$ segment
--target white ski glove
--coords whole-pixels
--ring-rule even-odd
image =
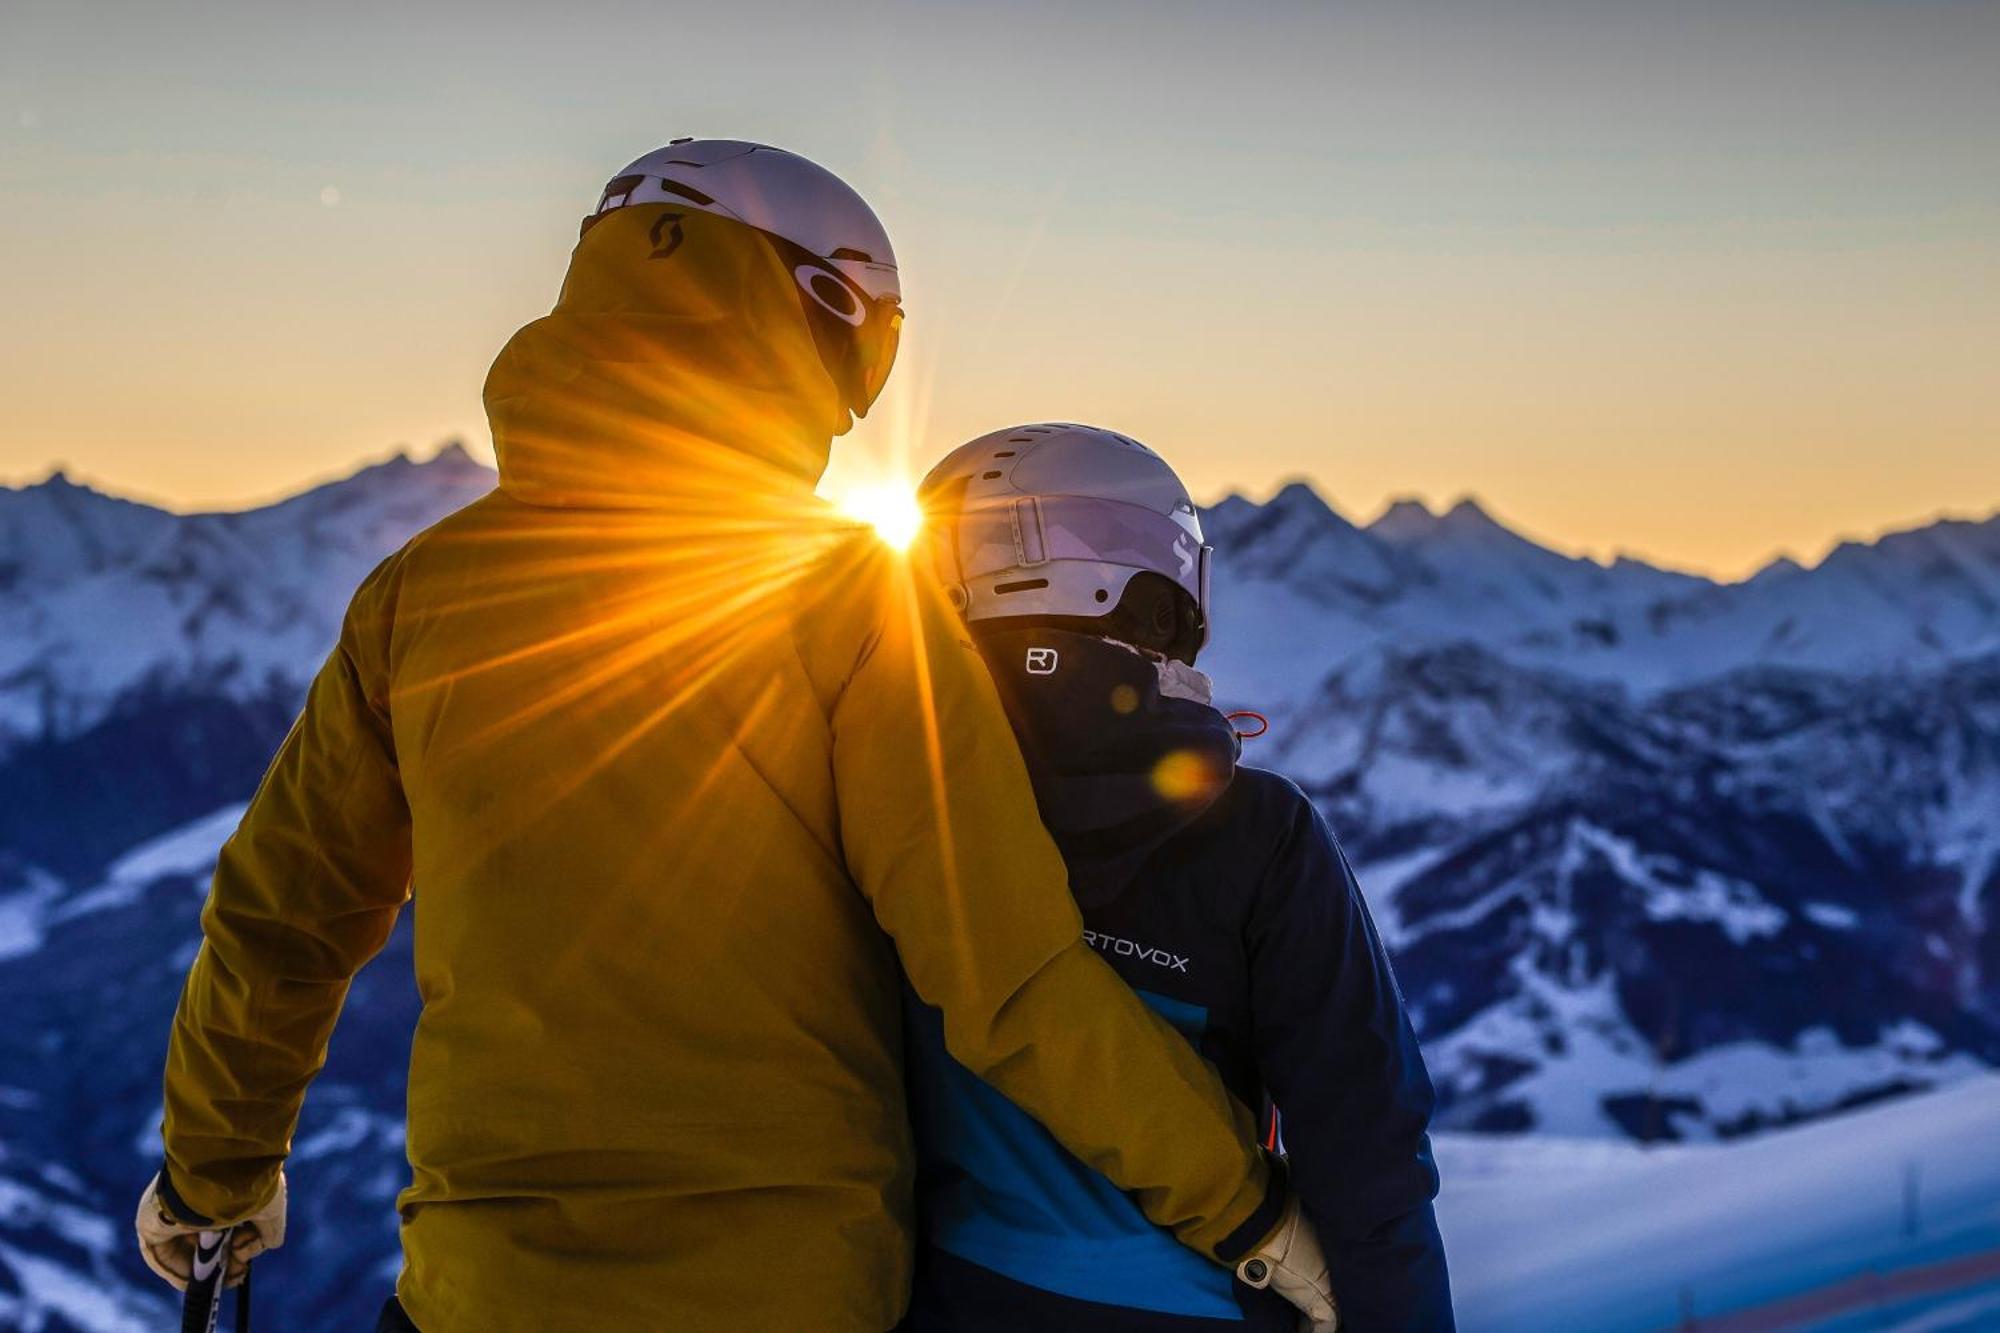
[[[1301,1311],[1300,1333],[1336,1333],[1339,1322],[1328,1266],[1314,1228],[1294,1196],[1289,1200],[1277,1226],[1264,1243],[1240,1260],[1236,1270],[1238,1278],[1253,1288],[1270,1288]]]
[[[203,1231],[222,1231],[221,1225],[185,1223],[177,1219],[159,1194],[159,1178],[157,1174],[142,1193],[135,1222],[143,1259],[153,1272],[178,1290],[185,1291],[192,1275],[197,1237]],[[232,1288],[241,1282],[250,1261],[265,1251],[282,1246],[286,1222],[287,1184],[281,1170],[273,1197],[251,1216],[235,1225],[224,1286]]]

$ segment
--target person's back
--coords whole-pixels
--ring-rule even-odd
[[[959,529],[960,599],[1022,746],[1044,818],[1064,854],[1089,941],[1137,993],[1184,1032],[1246,1104],[1282,1108],[1294,1188],[1320,1228],[1345,1329],[1449,1329],[1452,1319],[1444,1261],[1429,1203],[1438,1185],[1425,1133],[1433,1094],[1383,951],[1345,861],[1308,798],[1282,776],[1238,765],[1239,739],[1190,665],[1207,627],[1203,579],[1175,586],[1174,532],[1162,527],[1168,560],[1149,556],[1142,508],[1177,513],[1179,497],[1150,476],[1165,466],[1109,432],[1059,426],[996,433],[941,464],[928,490],[970,473],[989,493],[939,499],[947,525],[961,512],[1004,511],[1008,524],[1043,530],[1027,550],[1046,559],[1018,570],[981,542],[978,518]],[[924,1243],[909,1330],[1293,1328],[1291,1307],[1186,1257],[1120,1190],[1060,1147],[1015,1106],[948,1056],[928,1008],[909,1001],[912,1099],[920,1153],[919,1213]],[[1042,604],[1022,610],[1014,588],[1035,581]],[[1062,561],[1083,566],[1084,581],[1066,589]]]
[[[394,742],[415,828],[416,975],[425,1001],[412,1053],[404,1302],[419,1327],[455,1325],[458,1289],[477,1290],[476,1309],[532,1308],[554,1291],[580,1310],[623,1311],[672,1257],[659,1309],[747,1320],[801,1314],[800,1292],[830,1327],[883,1327],[894,1317],[907,1223],[901,1176],[908,1152],[896,1088],[889,942],[844,869],[828,715],[861,650],[864,620],[812,615],[812,593],[869,576],[869,547],[795,519],[778,532],[715,531],[670,512],[592,512],[532,507],[501,493],[438,526],[406,551],[385,580]],[[736,1267],[745,1238],[784,1245],[788,1282],[752,1291]]]

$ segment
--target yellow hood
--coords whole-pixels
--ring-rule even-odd
[[[641,205],[607,213],[579,241],[553,313],[524,326],[506,343],[483,388],[504,492],[535,505],[630,508],[705,499],[728,502],[809,493],[826,466],[832,438],[852,423],[822,362],[782,261],[753,230],[732,220],[667,205]]]

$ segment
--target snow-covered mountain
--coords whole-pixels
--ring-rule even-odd
[[[1650,1139],[1726,1137],[1966,1076],[2000,1060],[2000,519],[1943,523],[1839,550],[1814,570],[1784,562],[1730,586],[1629,561],[1603,565],[1541,548],[1467,502],[1440,515],[1408,502],[1359,528],[1301,484],[1260,505],[1235,496],[1206,515],[1219,555],[1214,671],[1222,694],[1273,719],[1246,758],[1293,774],[1325,808],[1358,864],[1421,1027],[1450,1126]],[[400,458],[261,510],[180,516],[54,479],[0,494],[0,998],[17,1020],[0,1028],[0,1327],[156,1327],[159,1299],[129,1253],[122,1217],[157,1152],[158,1060],[208,868],[330,644],[353,584],[411,532],[489,489],[493,474],[453,448],[422,464]],[[401,1084],[414,1001],[401,934],[358,983],[293,1156],[299,1243],[269,1265],[288,1328],[358,1325],[394,1270],[389,1200],[402,1182]]]
[[[0,747],[38,736],[76,734],[140,692],[212,693],[243,701],[291,686],[329,650],[351,589],[372,566],[413,532],[492,488],[493,474],[453,444],[424,464],[402,457],[261,509],[180,516],[77,486],[60,473],[27,489],[0,488]]]
[[[1405,501],[1362,529],[1297,484],[1260,506],[1232,497],[1208,515],[1218,552],[1217,631],[1208,661],[1224,697],[1271,714],[1274,728],[1250,755],[1306,785],[1341,831],[1397,957],[1453,1125],[1693,1139],[1739,1133],[1946,1080],[2000,1060],[2000,720],[2000,514],[1981,523],[1950,521],[1837,550],[1812,571],[1785,561],[1732,586],[1623,560],[1608,566],[1551,552],[1508,530],[1468,500],[1441,515]]]

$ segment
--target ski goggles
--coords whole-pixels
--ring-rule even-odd
[[[881,295],[872,294],[862,280],[874,265],[858,252],[821,256],[772,232],[757,232],[790,269],[818,349],[858,415],[864,416],[883,388],[898,351],[905,316],[893,284]]]
[[[1065,599],[1077,604],[1050,606],[1053,613],[1093,617],[1103,614],[1133,572],[1150,572],[1168,578],[1190,596],[1201,615],[1205,645],[1210,619],[1212,548],[1201,539],[1198,521],[1191,515],[1184,520],[1140,506],[1096,497],[1055,495],[1021,497],[962,510],[951,525],[949,551],[956,568],[945,573],[961,584],[1017,573],[1031,581],[1055,563],[1090,565],[1124,574],[1116,588],[1093,587],[1085,594],[1080,583]]]

